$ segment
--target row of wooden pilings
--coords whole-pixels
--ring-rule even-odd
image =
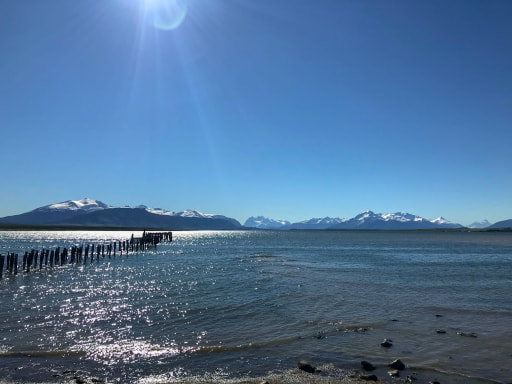
[[[40,251],[33,249],[24,253],[21,265],[19,265],[19,258],[18,254],[8,252],[6,256],[0,254],[0,279],[3,276],[4,266],[7,274],[13,275],[17,275],[20,266],[23,272],[28,273],[33,269],[51,268],[55,266],[62,266],[68,264],[86,264],[90,258],[91,264],[96,256],[96,261],[107,256],[111,259],[118,251],[120,255],[142,251],[150,247],[155,247],[162,241],[172,242],[172,232],[148,232],[144,231],[142,237],[134,237],[133,233],[129,240],[118,241],[114,241],[107,244],[100,244],[74,245],[69,248],[63,248],[57,247],[54,251],[44,248]]]

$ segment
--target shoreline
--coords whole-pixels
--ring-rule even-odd
[[[297,368],[279,372],[270,373],[254,377],[250,376],[233,377],[221,371],[216,371],[198,376],[175,377],[171,373],[152,376],[148,376],[136,379],[131,383],[136,384],[362,384],[366,383],[389,384],[490,384],[505,384],[504,382],[488,379],[470,377],[455,373],[441,372],[405,366],[399,369],[391,368],[387,365],[376,365],[367,370],[363,369],[363,364],[358,368],[353,367],[343,368],[337,367],[332,363],[321,365],[317,367],[311,365],[306,361],[300,361]],[[0,378],[0,384],[104,384],[125,383],[125,379],[117,377],[111,378],[105,378],[87,371],[70,369],[64,371],[47,369],[53,373],[54,379],[41,381],[18,379],[8,379]]]

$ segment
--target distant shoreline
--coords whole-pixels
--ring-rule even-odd
[[[201,231],[220,230],[218,229],[185,229],[138,227],[120,227],[98,226],[85,226],[63,225],[30,225],[8,224],[0,224],[0,231],[80,231],[145,231],[159,231],[163,230],[170,231]],[[328,229],[291,229],[287,230],[273,229],[249,228],[240,228],[228,229],[228,231],[273,231],[282,232],[293,231],[340,232],[512,232],[512,227],[494,228],[446,228],[424,229]]]

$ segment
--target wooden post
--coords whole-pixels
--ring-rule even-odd
[[[33,249],[29,255],[28,264],[29,269],[33,264],[36,259],[37,261],[37,251]]]
[[[58,266],[60,263],[60,247],[57,247],[57,250],[56,248],[54,258],[55,266]]]
[[[14,274],[17,275],[18,271],[18,254],[14,254]]]
[[[50,255],[50,267],[53,267],[54,262],[55,250],[51,250]]]
[[[25,271],[27,263],[28,253],[26,250],[25,253],[23,257],[22,266],[22,271]]]
[[[2,255],[0,255],[0,278],[2,278],[3,271],[4,267],[4,256]]]

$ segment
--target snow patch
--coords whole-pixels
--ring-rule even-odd
[[[112,208],[112,207],[99,201],[87,198],[79,200],[70,200],[63,202],[50,205],[40,208],[40,210],[57,210],[62,211],[67,210],[76,211],[80,210],[89,212],[90,211],[102,210],[103,209]]]

